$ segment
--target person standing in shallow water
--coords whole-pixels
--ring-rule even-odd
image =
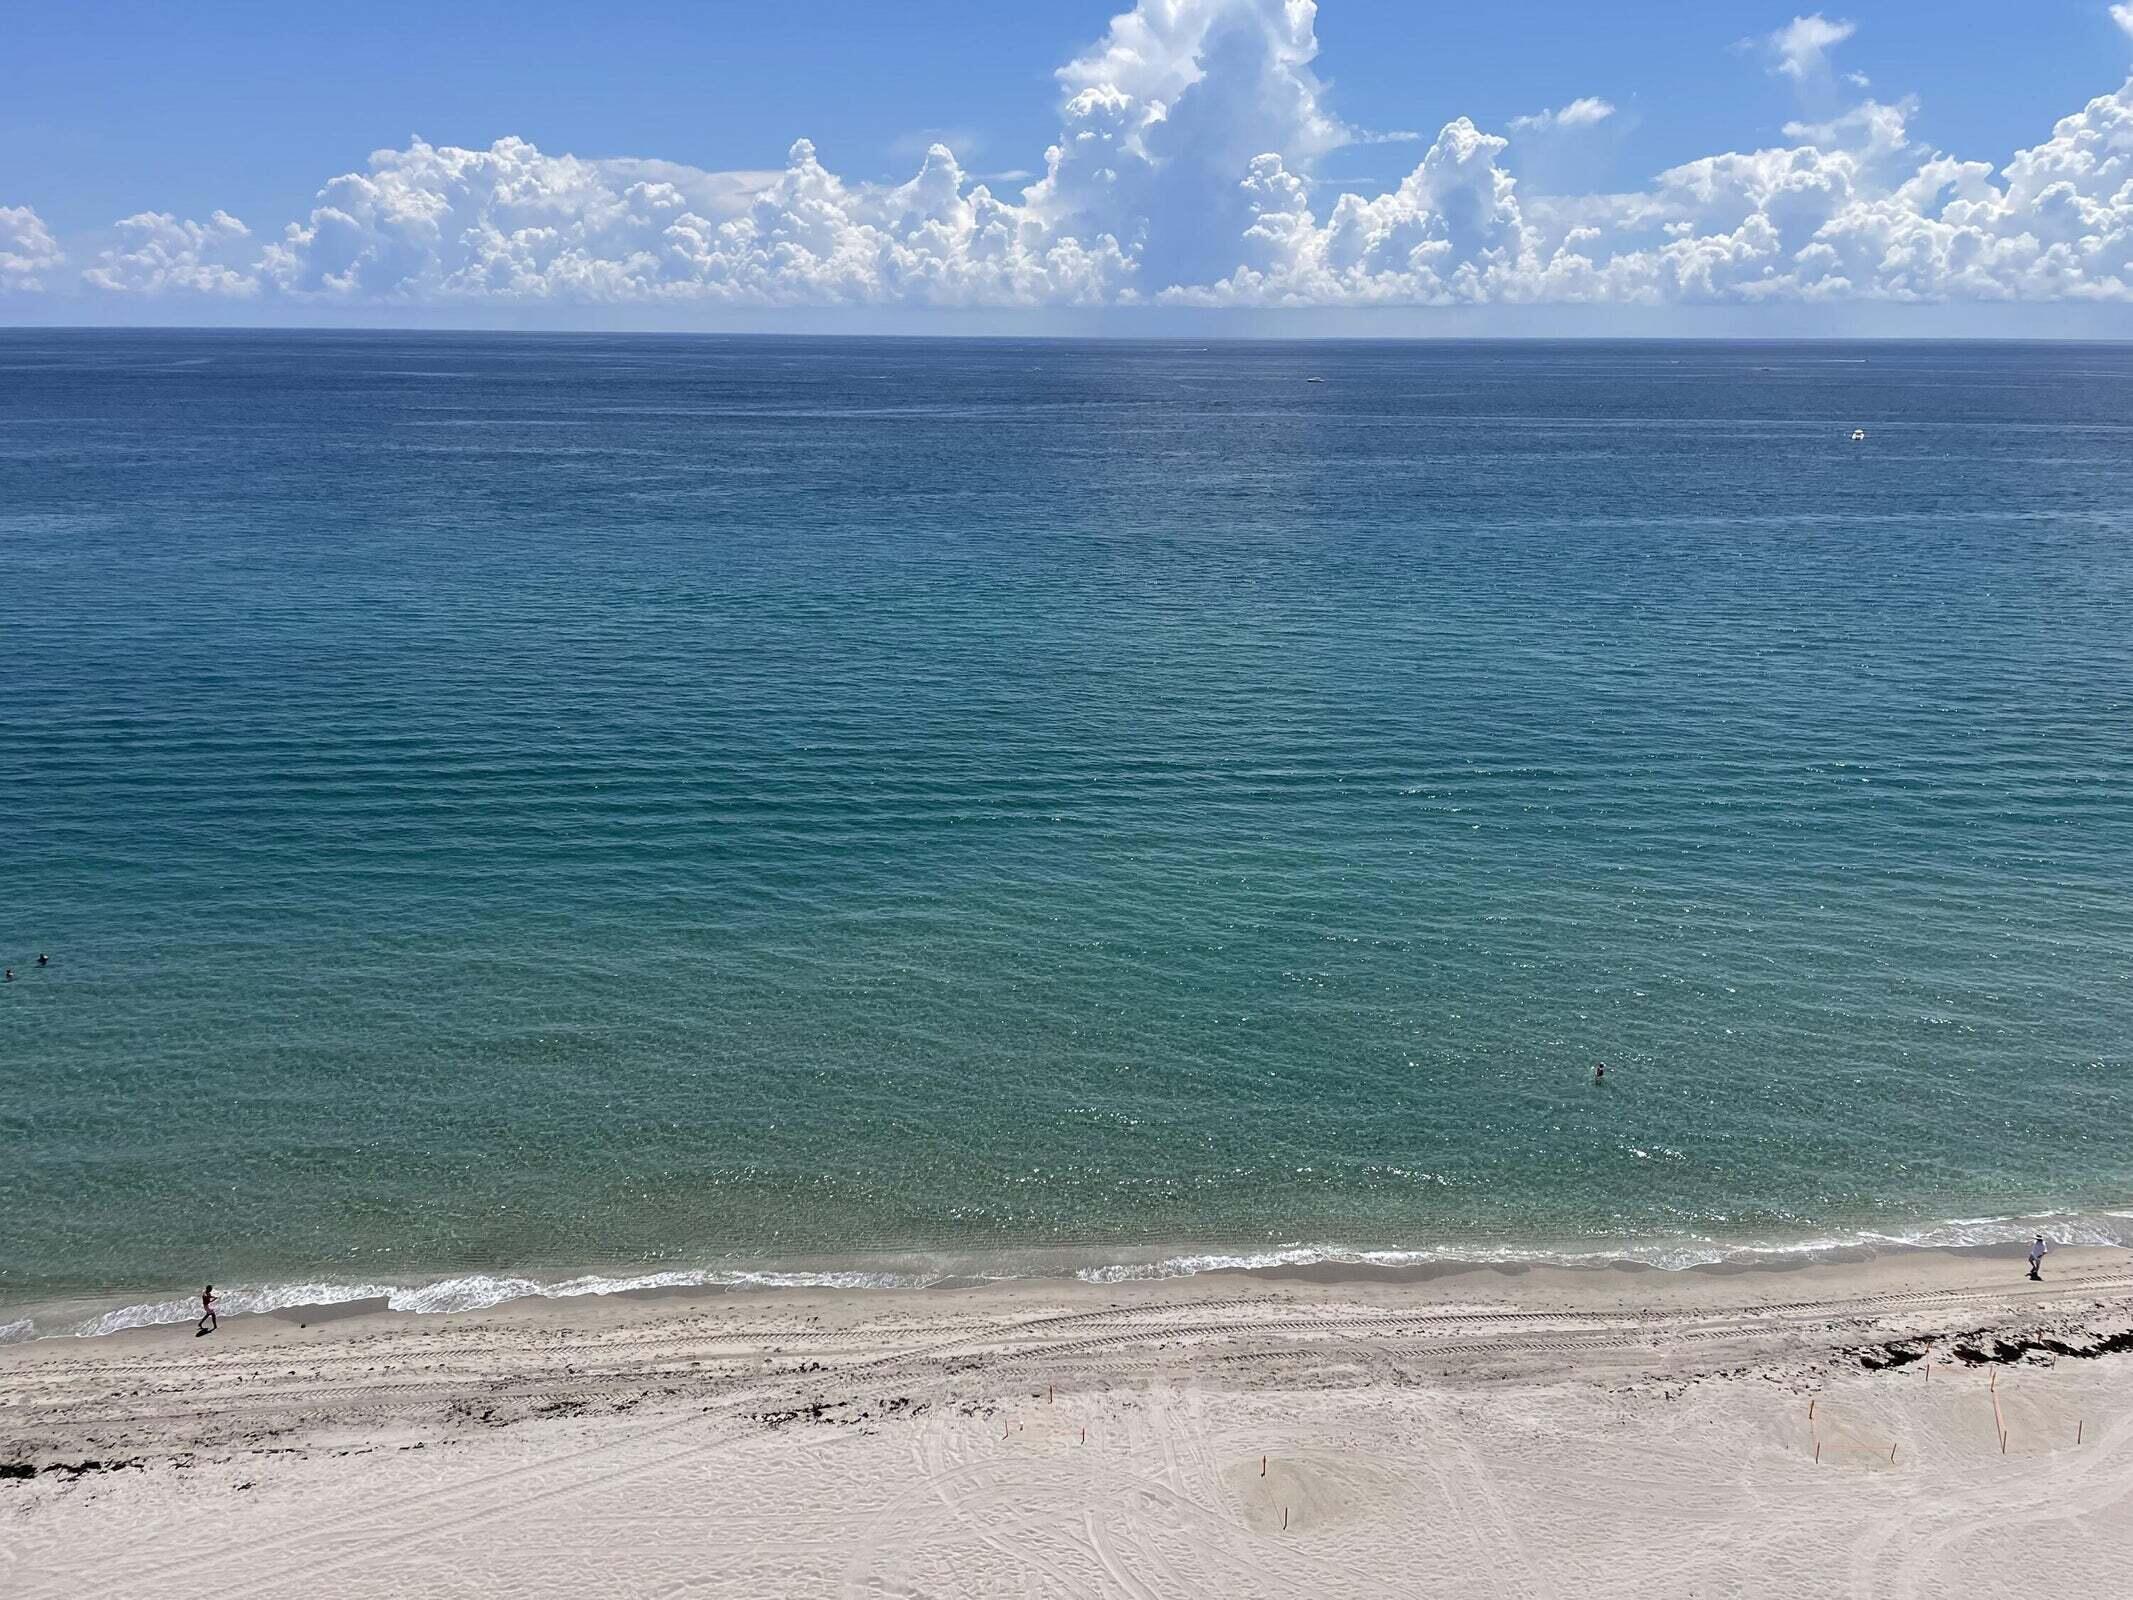
[[[204,1287],[201,1299],[203,1313],[198,1322],[196,1336],[210,1333],[216,1330],[219,1324],[214,1305],[214,1293],[211,1283]]]
[[[2050,1247],[2040,1232],[2036,1237],[2028,1256],[2030,1269],[2028,1275],[2031,1280],[2041,1281],[2041,1262],[2049,1252]]]

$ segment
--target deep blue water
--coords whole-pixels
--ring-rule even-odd
[[[2095,1229],[2133,1201],[2133,347],[1999,345],[1147,344],[0,331],[0,951],[17,975],[0,993],[0,1305],[120,1303],[197,1284],[420,1282],[450,1275],[917,1262],[1078,1264],[1279,1247],[1670,1252],[2073,1210]]]

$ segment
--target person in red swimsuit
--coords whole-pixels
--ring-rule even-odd
[[[202,1335],[215,1331],[219,1324],[214,1305],[214,1295],[212,1284],[204,1286],[202,1297],[203,1313],[197,1325],[197,1334]]]

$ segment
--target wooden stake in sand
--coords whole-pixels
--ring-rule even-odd
[[[1286,1531],[1289,1519],[1289,1510],[1285,1505],[1283,1511],[1283,1530]]]
[[[2077,1446],[2082,1442],[2082,1436],[2085,1429],[2085,1419],[2081,1419],[2077,1421]]]
[[[1261,1475],[1263,1479],[1267,1474],[1267,1458],[1264,1454],[1262,1457],[1262,1466]]]
[[[1047,1404],[1052,1403],[1054,1398],[1053,1386],[1048,1383],[1047,1388]]]
[[[1809,1415],[1810,1421],[1814,1420],[1816,1403],[1815,1399],[1811,1397],[1810,1402]]]
[[[1821,1451],[1821,1445],[1818,1439],[1815,1445],[1815,1462],[1819,1462]]]
[[[1897,1447],[1895,1443],[1892,1444],[1890,1455],[1890,1463],[1892,1466],[1895,1462]]]
[[[1080,1442],[1085,1445],[1086,1441],[1086,1426],[1081,1427]]]

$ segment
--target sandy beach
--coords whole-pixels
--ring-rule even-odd
[[[207,1339],[182,1326],[0,1350],[0,1590],[19,1596],[127,1596],[203,1587],[358,1596],[532,1595],[571,1590],[642,1596],[1911,1595],[2117,1595],[2133,1565],[2133,1261],[2121,1250],[2067,1248],[2033,1284],[2011,1250],[1905,1252],[1780,1269],[1474,1269],[1403,1273],[1291,1269],[1104,1287],[1046,1280],[952,1290],[710,1293],[515,1303],[486,1313],[415,1317],[360,1305],[231,1319]]]

